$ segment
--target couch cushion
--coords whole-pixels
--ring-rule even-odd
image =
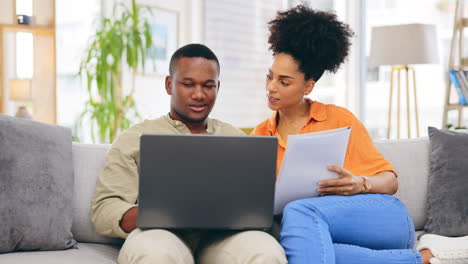
[[[119,252],[119,247],[107,245],[87,243],[78,243],[78,249],[71,249],[59,251],[48,251],[26,252],[19,252],[4,254],[0,254],[0,263],[11,264],[22,264],[26,263],[45,264],[84,264],[82,263],[91,264],[111,264],[117,263],[117,260]]]
[[[73,208],[73,222],[72,231],[78,242],[101,243],[121,244],[122,240],[103,236],[97,233],[91,220],[91,206],[94,195],[96,185],[100,171],[103,166],[110,145],[88,144],[73,143],[73,167],[75,178]]]
[[[376,146],[385,158],[392,164],[398,175],[398,182],[399,186],[396,195],[406,206],[415,223],[415,230],[422,230],[427,220],[425,209],[427,193],[427,185],[429,170],[429,150],[430,146],[428,138],[419,138],[416,139],[381,140],[375,142]]]
[[[71,131],[66,128],[36,122],[29,120],[0,115],[0,253],[18,250],[56,250],[69,248],[75,245],[71,230],[72,222],[73,168],[72,164]]]
[[[425,226],[424,230],[429,233],[447,236],[463,236],[468,235],[468,138],[468,134],[449,130],[440,130],[433,127],[429,127],[429,135],[431,144],[430,165],[430,170],[427,209],[428,221]]]

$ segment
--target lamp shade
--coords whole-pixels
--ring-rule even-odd
[[[19,101],[26,101],[31,100],[32,97],[31,80],[25,79],[12,79],[14,80],[10,80],[10,92],[9,90],[10,96],[10,100]]]
[[[403,25],[398,25],[373,27],[371,34],[371,48],[369,60],[369,64],[374,66],[385,65],[398,65],[421,64],[435,64],[439,63],[438,49],[437,44],[436,28],[434,25],[420,24],[407,24]]]

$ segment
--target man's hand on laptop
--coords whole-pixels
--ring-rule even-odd
[[[138,211],[138,207],[134,207],[125,212],[120,222],[120,226],[124,232],[129,233],[135,229],[136,229],[137,219]]]

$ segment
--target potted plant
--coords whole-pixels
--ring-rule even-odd
[[[77,128],[85,120],[89,120],[91,124],[91,137],[94,143],[97,135],[100,143],[111,143],[119,132],[129,127],[132,120],[139,118],[133,95],[135,88],[135,74],[138,69],[144,68],[147,55],[154,47],[152,41],[151,30],[147,19],[141,16],[143,9],[151,14],[151,9],[137,6],[135,0],[132,0],[130,8],[121,3],[114,5],[113,18],[104,18],[101,26],[92,37],[90,43],[85,52],[85,56],[80,63],[79,76],[85,81],[89,98],[85,105],[85,109],[77,120]],[[131,91],[125,95],[122,88],[122,68],[125,63],[131,71],[132,79]],[[120,11],[117,16],[116,10]]]

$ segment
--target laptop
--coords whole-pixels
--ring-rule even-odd
[[[277,137],[257,136],[234,136],[145,134],[140,137],[139,206],[137,226],[142,229],[224,229],[231,230],[254,229],[268,229],[272,227],[276,170],[277,150]]]

